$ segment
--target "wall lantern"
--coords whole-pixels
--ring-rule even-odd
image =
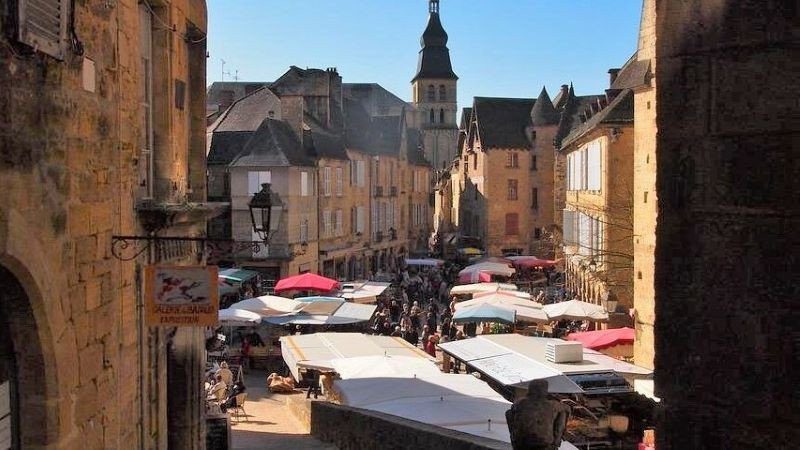
[[[264,183],[260,192],[254,194],[253,198],[249,201],[248,205],[252,221],[253,231],[265,242],[269,241],[270,234],[276,231],[280,222],[283,210],[283,205],[277,193],[272,192],[270,183]]]

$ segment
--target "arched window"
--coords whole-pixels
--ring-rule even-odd
[[[445,113],[444,109],[440,109],[439,119],[440,123],[445,123]]]
[[[435,124],[435,114],[434,109],[431,109],[429,113],[429,122],[433,124],[434,122]]]
[[[447,100],[447,94],[445,85],[440,85],[439,88],[439,101],[441,101],[443,102]]]
[[[437,100],[436,99],[436,94],[434,84],[433,86],[432,84],[428,86],[427,91],[427,100],[432,102]]]

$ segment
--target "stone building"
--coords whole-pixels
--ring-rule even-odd
[[[800,160],[797,156],[800,128],[797,100],[800,96],[797,2],[782,0],[656,1],[656,90],[656,147],[649,163],[655,164],[657,211],[655,231],[655,388],[663,406],[663,420],[657,433],[658,449],[716,448],[739,449],[793,448],[800,439],[797,409],[798,350],[797,301],[800,210]]]
[[[0,188],[5,194],[0,199],[0,370],[0,441],[10,438],[12,448],[39,449],[110,448],[129,449],[201,448],[204,427],[201,383],[204,365],[203,329],[188,328],[151,328],[145,324],[143,314],[142,268],[149,263],[196,264],[203,259],[193,246],[121,248],[111,236],[148,234],[196,236],[204,232],[206,216],[213,211],[205,203],[205,53],[206,8],[203,0],[84,2],[37,2],[19,0],[2,3],[0,46]]]
[[[265,86],[234,102],[209,129],[209,198],[232,201],[229,214],[214,220],[208,230],[217,237],[232,237],[238,241],[255,240],[250,229],[246,200],[261,183],[269,181],[284,203],[283,221],[278,225],[267,249],[228,256],[224,263],[259,270],[267,280],[309,271],[336,278],[366,278],[369,271],[392,266],[416,247],[419,234],[430,235],[430,220],[417,219],[419,226],[411,232],[414,193],[406,187],[417,170],[429,177],[431,166],[421,155],[419,132],[406,124],[410,106],[377,84],[345,84],[336,70],[303,69],[292,67],[273,83],[247,83]],[[430,193],[430,182],[420,186],[426,196]]]
[[[453,70],[448,47],[447,48],[448,36],[442,25],[440,17],[440,0],[429,0],[429,21],[420,41],[421,47],[416,74],[412,80],[412,97],[413,113],[409,122],[412,127],[422,130],[423,144],[426,159],[431,162],[435,170],[445,170],[456,156],[458,149],[457,144],[459,132],[457,121],[457,76]]]
[[[513,254],[536,254],[546,258],[552,254],[552,246],[544,241],[554,225],[552,201],[553,183],[553,160],[552,143],[557,131],[558,113],[544,88],[538,99],[524,99],[475,97],[470,117],[465,121],[464,137],[460,153],[459,169],[461,186],[451,190],[459,196],[450,203],[458,207],[458,228],[461,234],[481,238],[488,253],[494,255]]]
[[[658,213],[658,203],[656,187],[656,137],[658,133],[656,121],[656,81],[654,76],[656,68],[656,19],[655,0],[644,0],[643,5],[636,59],[642,66],[647,65],[644,83],[634,90],[634,108],[635,112],[634,135],[634,150],[633,221],[634,241],[633,278],[634,294],[633,315],[636,334],[634,345],[634,358],[637,365],[653,369],[654,349],[654,333],[653,329],[655,322],[654,283],[655,232]]]
[[[646,69],[634,56],[620,69],[611,69],[610,87],[605,95],[586,105],[567,135],[561,139],[560,157],[565,159],[565,175],[557,177],[565,180],[565,203],[563,211],[563,239],[567,288],[578,295],[581,300],[601,304],[610,299],[618,300],[618,307],[626,311],[633,307],[633,212],[634,88],[644,84]]]

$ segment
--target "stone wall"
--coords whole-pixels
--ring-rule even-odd
[[[397,450],[414,448],[419,449],[500,450],[511,450],[511,444],[493,440],[380,413],[324,402],[311,402],[311,434],[322,441],[332,443],[342,450]]]
[[[794,448],[800,440],[800,428],[797,424],[798,354],[797,298],[800,213],[800,161],[797,150],[800,139],[800,118],[797,101],[800,96],[800,52],[797,2],[783,0],[688,0],[657,2],[657,174],[658,212],[655,257],[655,394],[662,398],[663,419],[657,434],[659,449],[761,449]]]
[[[635,138],[634,159],[634,200],[633,204],[634,220],[634,270],[633,274],[634,296],[634,320],[636,332],[634,347],[634,358],[637,365],[653,369],[655,308],[654,301],[654,271],[655,233],[658,210],[658,201],[656,189],[656,140],[658,132],[656,122],[656,78],[651,76],[649,85],[635,91],[634,106],[635,115],[634,134]],[[655,73],[656,64],[655,55],[656,32],[655,27],[655,0],[644,0],[643,5],[637,58],[641,61],[650,61],[651,75]]]
[[[30,315],[15,314],[6,317],[12,330],[22,323],[26,332],[11,333],[17,352],[21,382],[20,429],[21,448],[166,448],[168,436],[165,349],[167,340],[165,331],[148,332],[142,323],[137,262],[121,262],[111,256],[112,234],[141,234],[133,207],[141,183],[136,165],[142,164],[139,4],[134,0],[120,0],[113,2],[74,2],[75,34],[82,44],[82,53],[69,48],[63,62],[38,53],[8,37],[15,20],[7,6],[15,2],[3,2],[0,51],[0,191],[0,263],[24,289]],[[204,156],[190,164],[189,155],[204,155],[203,91],[191,93],[192,86],[205,85],[205,43],[186,41],[190,26],[205,30],[205,3],[197,0],[162,1],[157,13],[175,23],[175,31],[153,31],[164,44],[158,56],[164,64],[156,75],[160,82],[156,121],[158,127],[156,185],[159,200],[179,202],[205,197],[205,170]],[[184,101],[177,108],[176,79],[185,84]],[[189,55],[201,53],[199,64]]]

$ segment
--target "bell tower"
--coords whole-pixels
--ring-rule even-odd
[[[442,25],[440,17],[440,0],[429,0],[429,16],[427,26],[420,40],[421,47],[416,75],[412,80],[413,101],[416,113],[415,122],[423,132],[426,158],[439,170],[446,168],[457,155],[458,130],[457,117],[457,76],[453,71],[448,46],[448,36]]]

